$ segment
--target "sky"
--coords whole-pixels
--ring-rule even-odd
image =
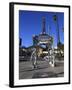
[[[20,10],[19,13],[19,38],[22,38],[22,46],[28,47],[32,45],[33,45],[32,36],[35,35],[39,35],[42,31],[42,17],[45,17],[46,23],[46,33],[50,35],[54,38],[54,47],[56,47],[57,43],[57,31],[56,24],[53,18],[54,15],[57,15],[58,19],[59,32],[60,38],[60,40],[63,44],[64,42],[64,34],[63,30],[64,26],[64,13],[62,12],[51,12],[37,11],[28,11]]]

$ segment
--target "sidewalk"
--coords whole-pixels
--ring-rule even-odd
[[[37,64],[38,62],[37,66],[39,66],[35,69],[32,68],[32,63],[29,61],[23,62],[25,61],[21,62],[20,61],[19,68],[19,77],[20,79],[24,79],[37,78],[41,78],[45,77],[43,78],[50,77],[63,77],[64,75],[64,67],[63,62],[61,62],[57,63],[56,67],[51,67],[47,61],[38,61]]]

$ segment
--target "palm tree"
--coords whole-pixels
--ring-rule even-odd
[[[53,20],[55,21],[56,25],[57,37],[57,47],[59,42],[60,44],[60,40],[59,29],[58,17],[57,15],[53,15]]]

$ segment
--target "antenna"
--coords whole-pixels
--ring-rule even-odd
[[[45,17],[42,17],[42,34],[46,34],[46,26],[45,28],[46,24]]]

